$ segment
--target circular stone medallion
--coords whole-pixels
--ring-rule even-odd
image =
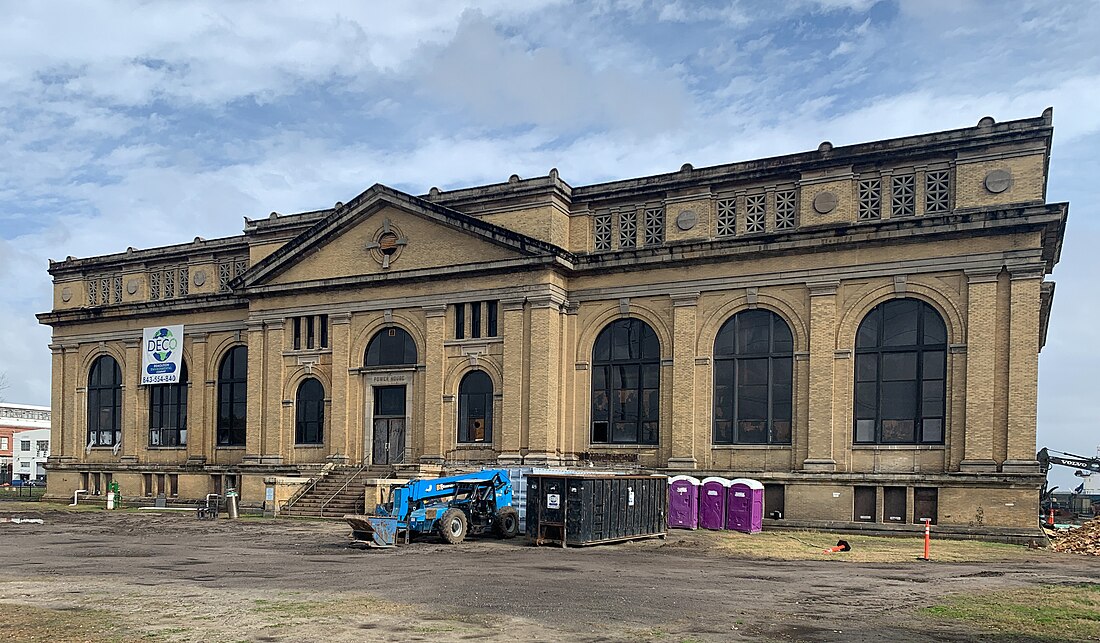
[[[194,273],[193,280],[195,286],[199,287],[203,286],[206,280],[207,275],[204,270],[199,270]]]
[[[837,197],[832,191],[825,191],[816,195],[813,200],[813,209],[820,214],[825,214],[834,210],[837,204]]]
[[[1002,193],[1009,189],[1012,185],[1012,175],[1008,170],[1002,169],[996,169],[989,172],[984,179],[984,187],[991,193],[997,194]]]
[[[137,292],[139,285],[139,281],[136,279],[130,279],[127,283],[126,289],[128,294],[133,295]]]
[[[677,227],[682,231],[687,231],[693,228],[696,224],[698,220],[696,212],[692,210],[683,210],[677,215],[676,222]]]
[[[66,303],[70,301],[72,297],[72,290],[68,287],[64,287],[61,292],[61,300]]]

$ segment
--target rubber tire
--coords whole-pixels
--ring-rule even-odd
[[[498,511],[495,520],[495,530],[498,536],[503,539],[511,539],[517,536],[519,532],[519,518],[518,511],[513,507],[504,507]]]
[[[465,514],[459,509],[455,508],[451,508],[445,511],[439,522],[438,528],[440,535],[444,541],[450,544],[457,544],[463,541],[467,532],[467,520]]]

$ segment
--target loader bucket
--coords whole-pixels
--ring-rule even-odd
[[[354,541],[365,543],[371,546],[386,548],[395,546],[398,529],[398,519],[394,517],[384,516],[345,515],[344,519],[351,526]]]

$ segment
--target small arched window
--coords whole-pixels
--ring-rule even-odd
[[[242,345],[231,348],[221,362],[218,374],[218,408],[216,437],[218,446],[244,446],[246,438],[247,374],[247,347]]]
[[[793,342],[791,330],[785,320],[769,310],[757,309],[740,312],[726,322],[716,336],[714,352],[714,443],[719,444],[791,444],[791,432],[793,388],[792,384]]]
[[[114,446],[121,441],[121,415],[122,375],[117,361],[108,354],[95,359],[89,375],[87,413],[88,411],[88,445],[93,446]]]
[[[592,414],[591,443],[646,444],[657,444],[659,435],[660,362],[660,345],[657,335],[649,325],[638,319],[629,318],[615,321],[602,330],[594,344],[592,365]]]
[[[153,447],[177,447],[186,446],[187,434],[187,412],[189,381],[187,365],[182,363],[179,382],[174,384],[159,384],[149,386],[150,403],[149,416],[149,445]]]
[[[856,349],[854,408],[854,443],[901,444],[942,444],[944,440],[945,394],[947,344],[946,327],[941,315],[926,302],[903,297],[879,304],[862,321],[857,332]]]
[[[490,377],[483,371],[472,371],[463,377],[459,387],[459,413],[457,442],[462,443],[492,443],[493,386]]]
[[[324,390],[322,385],[316,378],[308,378],[299,385],[296,398],[296,419],[295,442],[300,445],[316,445],[324,443]]]
[[[417,360],[417,353],[415,343],[409,333],[397,326],[383,329],[374,335],[365,351],[364,366],[369,367],[400,365],[415,365]]]

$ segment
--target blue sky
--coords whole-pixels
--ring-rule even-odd
[[[46,258],[85,256],[240,233],[243,218],[326,207],[381,182],[413,193],[544,174],[553,166],[573,185],[779,154],[813,149],[824,139],[838,145],[973,125],[985,114],[1001,120],[1038,116],[1047,105],[1056,109],[1048,199],[1072,203],[1048,345],[1042,354],[1039,444],[1092,455],[1100,441],[1098,312],[1090,283],[1100,271],[1095,203],[1100,202],[1100,3],[1086,1],[828,0],[693,2],[511,0],[383,3],[270,1],[263,4],[211,0],[182,3],[131,1],[6,3],[0,35],[0,372],[8,373],[8,401],[49,404],[49,333],[32,315],[52,307]],[[1061,486],[1077,481],[1063,471]]]

